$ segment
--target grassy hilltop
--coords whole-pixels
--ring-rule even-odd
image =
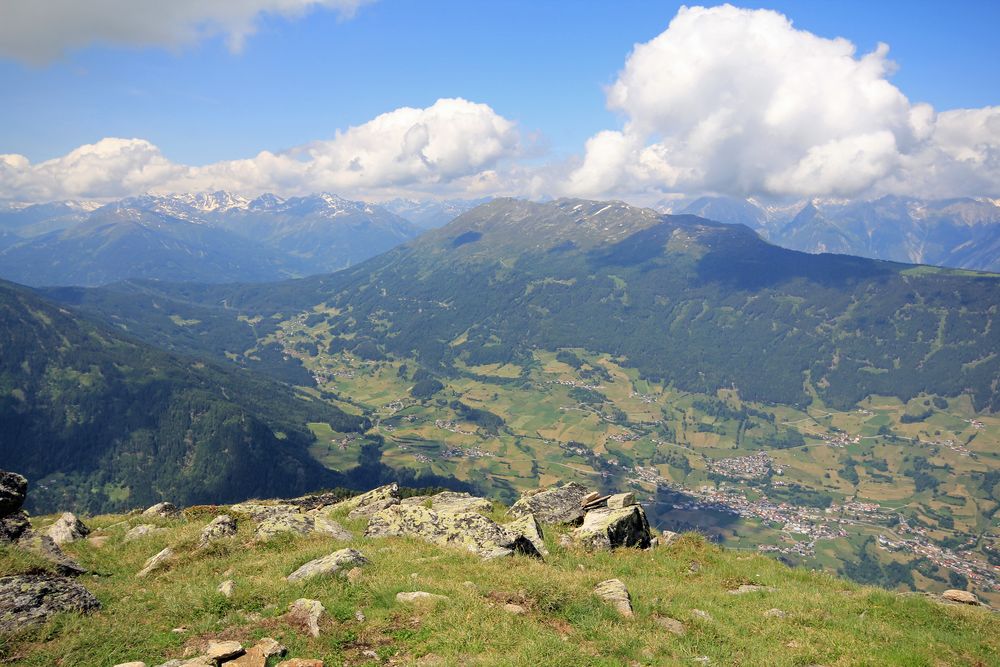
[[[65,545],[64,550],[95,574],[79,580],[100,599],[104,609],[89,616],[60,615],[46,625],[0,639],[0,663],[24,665],[112,665],[137,659],[156,666],[210,639],[234,639],[248,646],[260,637],[273,637],[289,648],[288,657],[320,658],[328,665],[627,665],[885,665],[1000,665],[1000,617],[986,609],[943,604],[930,598],[864,587],[825,574],[789,568],[772,559],[714,547],[693,533],[653,549],[591,553],[559,544],[564,528],[545,526],[548,556],[544,562],[523,556],[484,562],[469,552],[406,538],[363,538],[365,521],[332,516],[354,536],[349,543],[325,537],[280,536],[264,543],[253,539],[253,522],[237,513],[238,533],[198,550],[198,534],[223,507],[198,507],[172,519],[134,515],[104,515],[90,518],[91,537]],[[283,578],[306,562],[350,545],[371,561],[352,577],[332,576],[291,583]],[[299,597],[319,600],[327,610],[315,639],[280,618]],[[635,615],[626,619],[592,593],[596,583],[617,577],[629,588]],[[0,575],[47,570],[49,565],[10,546],[0,546]],[[168,567],[140,580],[135,576],[149,557],[169,545],[177,554]],[[397,602],[395,595],[406,590],[446,595],[446,600],[415,606]],[[141,539],[124,541],[125,532],[143,522],[165,529]],[[227,578],[235,583],[231,598],[216,589]],[[730,592],[747,583],[763,589],[738,595]],[[54,517],[35,518],[35,528],[44,528]],[[491,516],[499,521],[505,509],[496,504]]]

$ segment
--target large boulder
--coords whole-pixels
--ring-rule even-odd
[[[72,513],[66,512],[61,515],[49,528],[46,533],[51,538],[55,544],[60,545],[82,539],[90,533],[90,529]]]
[[[348,517],[353,519],[370,517],[377,512],[400,503],[399,489],[395,482],[375,489],[335,504],[325,509],[332,511],[348,511]]]
[[[527,495],[522,496],[507,512],[509,517],[518,518],[532,513],[541,524],[578,524],[584,516],[584,512],[581,506],[581,502],[589,493],[587,488],[575,482],[570,482],[560,486],[547,489]]]
[[[462,511],[482,513],[487,513],[491,511],[493,507],[493,503],[485,498],[477,497],[467,493],[459,492],[444,491],[430,497],[431,509],[444,512],[458,512]]]
[[[237,532],[237,525],[235,520],[227,514],[216,516],[202,531],[199,538],[199,547],[203,548],[218,540],[235,535]]]
[[[629,547],[648,548],[651,543],[650,528],[644,511],[640,505],[631,505],[619,509],[603,508],[592,510],[586,513],[583,524],[573,531],[573,538],[576,542],[589,549],[610,549],[620,547]]]
[[[508,556],[517,553],[540,557],[538,550],[524,535],[509,532],[489,518],[474,512],[441,512],[418,506],[407,506],[397,504],[384,509],[371,516],[365,535],[370,537],[410,536],[419,538],[434,544],[462,547],[485,559]]]
[[[180,512],[176,506],[169,502],[161,502],[153,505],[142,512],[142,515],[147,516],[154,516],[164,518],[176,517]]]
[[[16,473],[5,471],[0,471],[0,516],[6,516],[17,512],[22,506],[25,500],[27,491],[27,479],[23,476]]]
[[[964,590],[952,589],[944,591],[941,595],[942,598],[948,601],[977,606],[981,604],[977,597],[972,593]]]
[[[347,548],[335,552],[323,557],[307,562],[293,572],[286,578],[290,583],[317,576],[327,576],[335,574],[348,568],[365,565],[369,562],[361,553],[354,549]]]
[[[279,514],[263,520],[257,525],[255,532],[255,539],[266,540],[283,533],[291,533],[299,535],[325,535],[337,540],[348,541],[352,539],[352,535],[334,521],[322,517],[309,514]]]
[[[288,514],[296,514],[302,511],[297,505],[284,503],[271,503],[248,501],[230,506],[230,512],[246,515],[258,522],[272,517]]]
[[[0,632],[11,632],[34,624],[43,622],[56,613],[70,611],[85,613],[93,612],[100,608],[100,603],[87,589],[72,579],[61,577],[42,575],[19,575],[15,576],[0,577]]]

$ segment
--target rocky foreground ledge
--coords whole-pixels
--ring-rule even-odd
[[[101,601],[89,591],[82,578],[101,581],[101,572],[90,573],[62,550],[65,545],[79,543],[95,553],[113,548],[127,554],[147,552],[120,586],[139,593],[156,589],[183,573],[210,565],[222,573],[206,594],[223,606],[255,599],[254,587],[225,563],[237,554],[260,553],[264,560],[284,561],[282,554],[301,543],[306,554],[329,543],[328,550],[303,560],[296,557],[280,574],[284,588],[314,595],[335,586],[357,587],[376,580],[384,551],[400,548],[392,539],[405,538],[439,549],[441,554],[414,559],[429,565],[451,553],[469,553],[486,564],[517,558],[513,563],[538,563],[531,576],[544,588],[550,554],[603,554],[617,561],[616,553],[674,553],[671,544],[683,542],[675,533],[652,534],[644,510],[631,493],[604,495],[573,482],[527,492],[510,509],[465,493],[445,492],[427,496],[405,497],[394,483],[344,500],[322,494],[283,500],[249,501],[226,507],[205,506],[181,510],[166,501],[93,530],[68,512],[42,528],[34,528],[22,508],[28,481],[12,473],[0,473],[0,542],[46,566],[0,578],[0,633],[19,635],[61,616],[101,614],[102,602],[114,606],[120,601],[103,593]],[[101,664],[169,667],[219,665],[235,667],[310,667],[324,663],[312,656],[297,656],[272,636],[236,640],[222,634],[185,641],[183,656],[149,663],[138,661],[158,657],[136,653],[128,656],[136,662],[107,662]],[[654,622],[657,631],[678,638],[686,637],[693,623],[700,625],[716,623],[711,614],[692,607],[685,619],[649,612],[648,605],[662,605],[658,597],[633,606],[634,558],[626,557],[624,575],[596,579],[589,585],[594,600],[619,618]],[[321,638],[337,613],[344,623],[365,624],[363,610],[331,612],[318,598],[296,597],[269,627],[290,628],[294,636]],[[412,587],[395,593],[390,603],[402,610],[448,605],[455,592],[419,589],[421,578],[416,572],[410,575]],[[536,593],[491,591],[484,598],[510,616],[536,617],[545,606]],[[733,600],[778,594],[776,586],[734,577],[724,592]],[[962,607],[981,604],[968,591],[947,591],[939,600]],[[359,649],[357,664],[380,662],[385,651]],[[760,616],[776,623],[796,613],[773,606]],[[701,563],[692,560],[683,572],[690,577],[701,576]],[[473,593],[479,588],[473,581],[465,581]],[[544,594],[561,600],[558,590]],[[171,632],[189,632],[183,625]],[[784,648],[795,649],[795,639]]]

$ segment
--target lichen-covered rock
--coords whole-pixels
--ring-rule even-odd
[[[634,493],[628,492],[627,493],[615,494],[608,497],[607,502],[607,507],[610,509],[619,509],[636,504]]]
[[[548,556],[548,552],[545,546],[544,539],[541,527],[535,518],[533,514],[528,514],[508,523],[503,524],[503,528],[509,533],[516,535],[521,535],[528,539],[539,553],[541,556]]]
[[[70,578],[42,575],[18,575],[16,576],[0,577],[0,632],[11,632],[34,624],[43,622],[56,613],[70,611],[81,613],[89,613],[100,609],[100,603],[86,588]]]
[[[23,536],[30,528],[30,522],[28,514],[22,510],[17,510],[6,516],[0,517],[0,543],[8,542],[15,542]]]
[[[421,591],[414,591],[410,592],[401,592],[397,593],[396,598],[398,602],[411,604],[440,602],[448,600],[447,596]]]
[[[131,541],[165,531],[165,529],[156,526],[152,524],[141,524],[134,527],[127,532],[124,537],[125,542]]]
[[[90,529],[72,513],[66,512],[61,515],[49,528],[45,533],[51,538],[55,544],[60,545],[85,538],[90,533]]]
[[[320,633],[319,622],[325,610],[321,602],[309,599],[298,599],[290,605],[289,611],[285,614],[284,619],[290,624],[297,627],[306,632],[313,637],[318,637]]]
[[[237,525],[235,520],[227,514],[216,516],[202,531],[199,538],[199,547],[206,547],[211,543],[223,538],[232,536],[237,533]]]
[[[296,505],[283,503],[267,503],[250,501],[236,504],[230,507],[230,512],[246,515],[258,522],[281,515],[301,513],[301,509]]]
[[[170,502],[160,502],[148,508],[142,512],[142,515],[147,516],[156,516],[166,518],[177,516],[179,512],[178,508]]]
[[[298,581],[317,576],[325,576],[332,575],[344,569],[367,564],[368,560],[357,550],[348,548],[337,551],[323,557],[307,562],[285,578],[290,582]]]
[[[563,485],[523,495],[506,513],[513,518],[518,518],[532,513],[541,524],[578,524],[584,515],[580,502],[590,493],[587,488],[574,482],[570,482]]]
[[[630,595],[626,587],[622,581],[618,579],[610,579],[600,582],[594,589],[595,594],[602,599],[613,605],[620,615],[627,617],[633,616],[633,612]]]
[[[608,549],[622,547],[630,547],[649,548],[651,539],[648,522],[644,510],[638,504],[618,509],[602,508],[590,511],[585,516],[583,525],[573,531],[573,537],[576,542],[589,549]]]
[[[154,572],[163,568],[174,556],[174,552],[169,546],[148,559],[141,570],[135,576],[140,578],[145,577]]]
[[[370,537],[413,536],[435,544],[462,547],[485,559],[507,556],[517,553],[540,557],[538,550],[525,536],[511,533],[487,517],[473,512],[439,512],[419,506],[394,505],[375,513],[371,518],[365,535]]]
[[[25,477],[17,473],[0,470],[0,516],[6,516],[17,512],[22,506],[26,497],[28,481]]]
[[[66,555],[58,545],[47,535],[29,529],[18,541],[17,545],[38,555],[56,566],[57,571],[61,574],[67,576],[77,576],[88,571],[73,559]]]
[[[352,539],[351,534],[335,522],[320,516],[299,513],[295,514],[279,514],[265,519],[258,523],[255,532],[255,538],[261,540],[270,539],[282,533],[292,533],[300,535],[324,535],[342,541],[348,541]]]
[[[444,512],[458,512],[463,511],[483,513],[490,512],[493,506],[492,502],[484,498],[473,496],[467,493],[444,491],[430,497],[431,509]]]
[[[367,492],[333,505],[326,509],[333,511],[348,511],[348,517],[353,519],[370,517],[377,512],[400,503],[399,489],[397,483],[392,483]]]

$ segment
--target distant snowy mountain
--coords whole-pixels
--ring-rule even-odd
[[[721,222],[747,225],[776,245],[812,253],[827,252],[906,262],[1000,272],[1000,200],[985,198],[968,198],[933,200],[887,196],[874,200],[815,199],[782,206],[769,206],[755,200],[724,197],[700,197],[669,212],[693,214]]]
[[[430,200],[396,199],[383,203],[383,207],[423,229],[430,229],[443,226],[463,213],[491,200],[489,197],[471,200],[446,200],[436,201]]]
[[[419,234],[418,227],[379,206],[345,199],[328,193],[285,199],[269,193],[251,200],[228,192],[220,192],[128,197],[105,205],[65,202],[0,208],[0,277],[31,285],[98,285],[129,278],[147,278],[205,282],[266,281],[335,271],[374,256]]]

